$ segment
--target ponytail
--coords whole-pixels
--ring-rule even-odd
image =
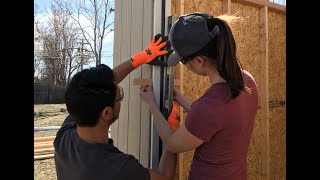
[[[218,72],[223,79],[226,80],[231,91],[231,96],[227,102],[231,99],[235,99],[243,91],[249,92],[249,89],[244,85],[244,81],[242,73],[242,67],[236,55],[236,44],[231,30],[227,22],[221,19],[217,18],[208,19],[208,28],[211,32],[217,25],[219,29],[219,34],[202,49],[193,55],[193,57],[198,56],[206,56],[213,61],[214,66],[217,68]]]

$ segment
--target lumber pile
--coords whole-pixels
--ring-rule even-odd
[[[44,137],[34,138],[34,160],[41,160],[51,158],[55,157],[54,156],[54,150],[53,143],[55,136],[47,136],[49,137]]]

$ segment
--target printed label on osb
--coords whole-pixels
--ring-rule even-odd
[[[286,101],[284,100],[273,100],[269,101],[269,108],[284,107],[285,107],[286,103]]]

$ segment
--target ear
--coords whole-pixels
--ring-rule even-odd
[[[103,123],[109,123],[107,124],[111,123],[109,122],[112,118],[113,110],[114,109],[109,106],[108,106],[104,108],[100,114],[101,119]]]
[[[197,56],[196,59],[197,63],[202,67],[205,66],[205,60],[203,56]]]

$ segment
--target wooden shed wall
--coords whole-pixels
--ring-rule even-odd
[[[229,0],[172,0],[171,9],[173,15],[178,15],[199,11],[209,13],[216,16],[226,13],[235,14],[243,19],[235,26],[231,26],[237,45],[237,55],[244,69],[248,70],[254,77],[257,83],[259,94],[259,108],[257,114],[253,133],[249,149],[248,160],[248,179],[286,179],[286,171],[285,167],[286,161],[285,153],[286,135],[286,111],[285,107],[286,89],[286,34],[285,7],[267,2],[258,1],[256,5],[254,1],[237,0],[233,1]],[[180,79],[180,89],[190,100],[195,100],[201,96],[206,90],[210,86],[208,78],[196,75],[180,64],[175,69],[175,79]],[[194,151],[179,153],[176,179],[183,180],[188,178],[189,173]],[[186,113],[182,110],[182,121],[186,117]]]
[[[118,120],[111,126],[111,137],[114,141],[115,146],[125,153],[133,155],[139,160],[141,164],[147,167],[149,166],[150,140],[150,112],[145,103],[142,103],[139,97],[140,87],[133,84],[133,79],[140,78],[151,79],[151,67],[148,65],[143,65],[131,73],[119,84],[123,87],[125,96],[121,104],[121,109]],[[132,55],[142,50],[151,42],[153,21],[153,3],[149,0],[115,0],[115,26],[114,47],[114,66],[130,59]]]
[[[274,12],[269,12],[268,19],[269,17],[269,42],[268,46],[269,50],[269,104],[270,128],[269,126],[270,134],[270,179],[286,179],[286,15],[278,14]]]

